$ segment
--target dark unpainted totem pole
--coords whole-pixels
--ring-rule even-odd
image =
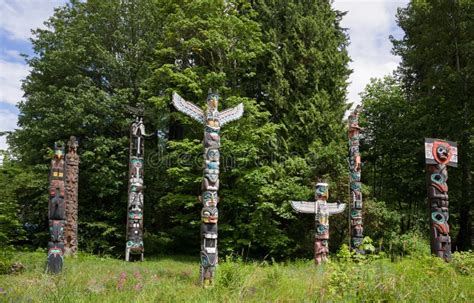
[[[65,241],[65,255],[75,255],[78,248],[77,230],[78,218],[78,184],[79,164],[80,160],[78,154],[77,155],[78,142],[74,136],[71,136],[68,142],[68,152],[66,156],[65,190],[66,188],[65,199],[66,212]]]
[[[219,96],[210,92],[207,99],[207,105],[205,111],[194,104],[183,99],[178,94],[173,93],[172,101],[177,110],[189,116],[200,123],[204,125],[204,173],[202,185],[202,195],[198,198],[203,204],[201,215],[202,222],[201,227],[201,258],[200,277],[201,283],[204,287],[213,285],[215,271],[218,261],[217,241],[218,235],[217,223],[218,221],[218,214],[217,205],[219,201],[218,193],[219,185],[220,135],[220,128],[225,124],[238,119],[243,115],[243,105],[242,103],[233,108],[227,109],[221,112],[218,111],[218,104]]]
[[[361,187],[361,159],[359,151],[360,129],[358,122],[361,107],[357,106],[353,112],[349,115],[348,120],[349,153],[350,201],[350,222],[351,248],[358,252],[363,252],[360,248],[363,240],[363,230],[362,209],[363,205]]]
[[[315,190],[315,202],[299,201],[291,201],[291,204],[294,210],[300,213],[304,213],[315,214],[315,226],[314,257],[316,265],[318,265],[328,260],[329,250],[328,244],[329,236],[329,216],[343,212],[345,208],[345,203],[326,203],[329,196],[328,185],[327,183],[317,183]]]
[[[447,166],[457,167],[458,158],[457,153],[457,144],[453,142],[429,138],[425,138],[425,154],[426,168],[427,190],[430,213],[430,221],[431,253],[447,261],[451,261],[451,239],[449,233],[449,223],[448,225],[449,214],[448,187],[447,183],[448,177]]]
[[[130,130],[129,174],[128,195],[127,229],[127,237],[125,257],[126,261],[130,261],[130,255],[140,255],[140,260],[143,261],[144,257],[143,228],[143,217],[144,197],[143,193],[144,187],[144,144],[145,128],[142,116],[137,116],[135,120],[131,125]]]
[[[64,173],[65,169],[64,152],[64,144],[56,141],[54,149],[54,156],[51,162],[51,169],[49,179],[49,198],[48,213],[49,225],[50,239],[48,243],[48,251],[46,272],[54,273],[58,273],[62,270],[64,251],[64,230],[66,219],[65,198],[65,186]]]

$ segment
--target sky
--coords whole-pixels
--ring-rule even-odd
[[[349,66],[353,71],[349,81],[347,100],[356,104],[360,102],[359,94],[369,82],[370,78],[381,77],[391,73],[398,65],[400,58],[391,54],[392,46],[388,36],[402,37],[403,33],[396,23],[395,18],[397,7],[405,7],[409,0],[335,0],[333,5],[336,9],[348,12],[342,21],[342,27],[347,28],[350,37],[349,54],[352,60]],[[17,128],[17,118],[19,112],[15,105],[22,99],[21,81],[28,75],[29,69],[21,54],[33,56],[30,40],[32,28],[44,28],[43,22],[54,13],[54,7],[63,5],[66,0],[0,0],[0,132],[11,131]],[[8,148],[4,136],[0,140],[0,150]]]

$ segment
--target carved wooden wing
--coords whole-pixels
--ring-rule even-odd
[[[195,120],[202,124],[204,124],[204,115],[203,110],[194,104],[185,100],[180,96],[176,93],[174,91],[172,98],[172,102],[176,109],[181,112],[189,116]]]
[[[244,110],[243,104],[241,103],[235,107],[227,109],[219,113],[220,116],[219,121],[221,126],[222,126],[227,123],[237,120],[242,117]]]
[[[298,212],[301,213],[309,213],[313,214],[316,213],[316,204],[315,202],[297,201],[290,201],[291,204],[293,209]]]
[[[346,204],[344,203],[327,203],[327,208],[330,215],[337,214],[342,212],[345,210]]]

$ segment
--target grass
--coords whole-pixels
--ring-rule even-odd
[[[19,273],[0,276],[0,301],[11,302],[209,302],[401,302],[474,302],[474,271],[471,267],[474,254],[463,257],[469,259],[469,263],[457,262],[447,264],[434,257],[405,258],[394,263],[386,258],[363,263],[343,262],[332,262],[316,268],[311,261],[301,261],[269,264],[265,262],[244,263],[240,261],[221,261],[218,268],[218,276],[215,287],[203,290],[198,283],[198,258],[182,257],[169,257],[149,258],[144,262],[129,263],[115,259],[82,254],[74,258],[67,258],[63,272],[58,275],[44,274],[44,268],[46,255],[38,252],[30,253],[17,253],[14,259],[25,265],[25,270]]]

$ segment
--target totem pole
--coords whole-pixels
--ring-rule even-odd
[[[291,201],[291,204],[294,210],[300,213],[304,213],[315,214],[315,232],[314,253],[314,257],[316,265],[320,264],[327,261],[329,252],[328,246],[329,234],[329,216],[343,212],[345,208],[345,203],[328,203],[326,202],[329,196],[328,187],[328,183],[317,183],[315,190],[315,202],[297,201]]]
[[[360,128],[358,124],[358,120],[361,107],[357,106],[353,112],[349,115],[348,119],[349,129],[348,127],[349,147],[350,193],[350,222],[351,248],[358,252],[363,252],[359,248],[362,243],[363,239],[362,205],[363,207],[361,187],[361,160],[359,150]]]
[[[64,154],[64,148],[63,143],[56,142],[55,145],[54,156],[51,162],[50,180],[49,189],[49,195],[48,216],[49,222],[50,240],[48,243],[48,251],[46,272],[58,273],[62,270],[64,251],[64,230],[66,217],[65,200],[64,201],[65,193],[64,170],[65,169]]]
[[[448,177],[447,166],[457,167],[458,158],[457,153],[457,144],[454,142],[428,138],[425,138],[425,153],[427,188],[428,199],[430,211],[430,221],[431,253],[449,262],[451,259],[451,239],[449,235],[449,228],[448,221],[449,215],[448,188],[447,183]]]
[[[144,146],[145,126],[144,126],[142,114],[139,114],[131,125],[130,130],[129,174],[128,197],[127,230],[127,237],[125,257],[126,261],[130,261],[130,254],[136,255],[140,254],[140,260],[143,261],[144,257],[143,230],[143,216],[144,198],[143,194],[144,186],[144,170]]]
[[[66,164],[65,185],[66,191],[65,200],[66,212],[65,241],[65,255],[75,255],[78,248],[77,234],[78,206],[78,184],[79,162],[79,157],[77,153],[78,142],[74,136],[71,136],[68,142],[68,152],[66,155]]]
[[[207,99],[207,105],[205,112],[193,103],[184,100],[177,94],[173,92],[172,102],[176,109],[204,125],[204,173],[202,185],[202,194],[198,199],[204,204],[201,213],[202,222],[201,227],[201,258],[200,277],[201,283],[204,287],[212,285],[218,260],[217,241],[218,234],[217,230],[218,214],[217,205],[219,201],[218,194],[219,184],[220,134],[220,128],[227,123],[239,119],[243,113],[243,105],[242,103],[233,108],[227,109],[221,112],[218,111],[218,100],[219,96],[210,92]]]

